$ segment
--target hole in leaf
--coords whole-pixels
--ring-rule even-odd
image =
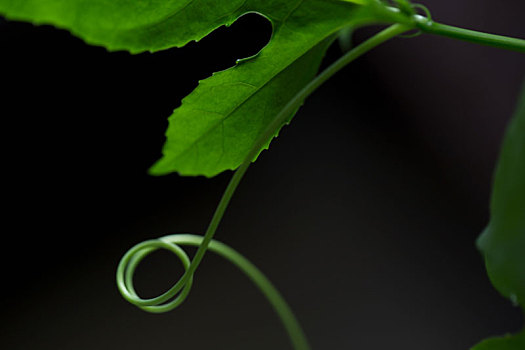
[[[250,13],[240,17],[230,27],[222,26],[197,43],[192,43],[191,46],[197,45],[208,55],[206,55],[214,64],[214,71],[223,70],[233,66],[237,60],[253,56],[262,50],[267,45],[271,38],[273,29],[271,23],[267,18],[255,13]]]

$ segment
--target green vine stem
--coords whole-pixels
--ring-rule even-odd
[[[456,27],[435,22],[425,16],[415,15],[414,19],[418,28],[423,32],[452,38],[475,43],[515,51],[525,53],[525,39],[514,38],[471,30]]]
[[[229,203],[242,178],[259,151],[275,134],[307,97],[337,72],[348,64],[379,45],[411,29],[411,27],[403,24],[395,24],[372,37],[344,55],[321,73],[295,95],[273,120],[257,140],[243,162],[233,175],[223,195],[208,227],[203,237],[190,235],[174,235],[140,243],[132,248],[124,255],[119,264],[116,277],[118,289],[125,299],[131,303],[146,311],[157,313],[169,311],[180,305],[188,295],[192,284],[193,276],[208,249],[216,252],[229,260],[239,267],[255,283],[268,299],[279,316],[288,334],[294,349],[299,350],[310,350],[309,346],[303,331],[288,305],[273,286],[256,267],[234,250],[221,243],[217,242],[213,238]],[[159,249],[166,249],[173,252],[180,260],[185,270],[183,276],[165,293],[157,297],[149,299],[142,299],[136,292],[133,286],[133,274],[140,261],[153,251]],[[199,246],[191,262],[185,251],[176,244]]]
[[[398,7],[385,4],[383,0],[370,0],[367,4],[378,17],[383,19],[383,23],[390,23],[388,24],[400,23],[404,24],[423,33],[438,35],[479,44],[520,52],[525,52],[525,39],[515,38],[476,31],[439,23],[433,20],[429,9],[425,6],[421,4],[413,4],[405,0],[395,0]],[[422,11],[423,15],[418,14],[416,11]],[[345,1],[356,2],[353,0],[342,0]]]

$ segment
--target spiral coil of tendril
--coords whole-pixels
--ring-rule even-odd
[[[192,263],[188,256],[181,246],[193,246],[200,247],[203,243],[204,237],[190,234],[175,234],[140,243],[131,248],[122,258],[117,269],[117,285],[120,292],[127,301],[145,311],[155,313],[161,313],[169,311],[181,305],[189,294],[192,285],[193,277],[190,267]],[[211,240],[207,249],[225,258],[239,268],[260,290],[266,297],[280,318],[288,333],[291,341],[297,349],[309,349],[305,336],[298,322],[284,299],[273,285],[258,268],[242,255],[227,245],[215,240]],[[165,249],[175,254],[181,262],[185,272],[171,288],[160,296],[149,299],[142,299],[137,293],[133,284],[133,276],[136,269],[142,260],[158,249]]]
[[[418,36],[422,34],[421,26],[428,26],[432,25],[432,16],[430,11],[425,5],[421,4],[417,4],[407,3],[407,8],[399,6],[400,10],[411,17],[418,28],[414,33],[411,33],[400,35],[401,38],[413,38]]]
[[[192,282],[192,276],[186,275],[191,262],[185,251],[176,243],[169,240],[169,236],[157,239],[145,241],[134,246],[124,255],[119,264],[117,271],[117,285],[122,296],[129,302],[145,311],[155,313],[160,313],[169,311],[179,306],[186,298],[191,290]],[[168,291],[157,297],[149,299],[142,299],[137,293],[134,287],[133,278],[136,269],[142,260],[158,249],[165,249],[175,254],[181,262],[184,269],[185,273]]]

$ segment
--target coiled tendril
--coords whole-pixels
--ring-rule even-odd
[[[193,276],[188,274],[189,268],[191,264],[188,256],[180,246],[192,246],[201,247],[204,237],[190,234],[176,234],[162,237],[158,239],[145,241],[131,248],[120,261],[117,271],[117,283],[119,290],[126,300],[144,310],[153,313],[160,313],[169,311],[180,305],[188,295],[191,288]],[[246,258],[232,248],[221,242],[212,239],[208,247],[209,250],[225,258],[239,268],[261,291],[266,297],[282,321],[296,349],[305,349],[309,348],[301,328],[288,305],[278,291],[259,269]],[[165,249],[174,253],[180,260],[185,270],[184,275],[165,293],[155,298],[149,299],[142,299],[136,292],[133,285],[133,274],[140,262],[147,256],[158,249]]]
[[[153,240],[149,240],[136,245],[129,250],[122,258],[117,269],[117,285],[121,293],[126,300],[147,312],[160,313],[169,311],[179,306],[185,299],[188,295],[192,285],[192,276],[185,277],[191,263],[189,258],[185,251],[172,241],[168,240],[169,236]],[[133,282],[133,276],[136,269],[140,262],[147,256],[158,249],[165,249],[174,253],[182,263],[185,273],[168,291],[157,297],[150,299],[143,299],[136,293]]]
[[[424,25],[429,26],[432,22],[432,16],[430,11],[425,5],[421,4],[415,4],[409,3],[411,13],[408,14],[412,17],[418,28],[412,33],[408,33],[399,36],[402,38],[412,38],[420,36],[423,32],[420,27]],[[403,9],[400,10],[403,11]]]

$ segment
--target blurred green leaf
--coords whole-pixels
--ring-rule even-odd
[[[501,294],[512,301],[516,306],[520,306],[525,310],[525,88],[523,89],[516,113],[507,131],[503,144],[502,150],[495,174],[493,191],[491,203],[491,219],[489,225],[478,240],[478,246],[485,259],[488,274],[492,283]],[[476,346],[474,350],[500,350],[504,349],[515,350],[525,350],[525,333],[513,337],[509,336],[487,340]]]
[[[525,331],[517,335],[508,335],[503,337],[487,339],[474,347],[473,350],[521,350],[525,349]]]

